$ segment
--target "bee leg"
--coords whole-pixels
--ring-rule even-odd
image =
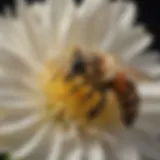
[[[94,105],[90,111],[89,111],[87,115],[88,115],[89,119],[92,119],[96,117],[100,112],[103,108],[106,100],[106,98],[104,94],[102,94],[100,99],[95,105],[95,107]]]

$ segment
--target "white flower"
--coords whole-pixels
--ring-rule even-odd
[[[115,160],[138,160],[141,154],[147,157],[152,158],[159,159],[160,144],[157,142],[156,135],[159,131],[159,124],[160,120],[159,113],[159,99],[160,93],[158,89],[160,82],[148,82],[142,83],[137,81],[138,89],[143,101],[141,106],[140,115],[134,128],[130,129],[121,126],[118,118],[113,120],[117,120],[115,124],[111,121],[107,124],[108,128],[91,127],[89,122],[82,130],[77,124],[77,118],[81,109],[75,108],[76,101],[74,101],[74,107],[70,109],[70,101],[60,97],[67,91],[68,87],[65,83],[58,80],[54,80],[56,73],[60,74],[59,67],[65,68],[68,63],[67,59],[71,49],[75,46],[88,50],[106,53],[105,56],[111,56],[114,61],[125,68],[131,67],[136,68],[150,78],[157,79],[160,71],[157,60],[157,54],[143,54],[153,39],[145,30],[142,26],[135,26],[136,7],[133,3],[119,1],[114,3],[106,0],[86,0],[81,6],[76,7],[72,0],[47,0],[43,3],[36,3],[32,6],[27,6],[23,0],[19,0],[17,4],[17,9],[18,15],[16,18],[6,17],[1,17],[0,22],[0,121],[0,150],[8,150],[12,159],[49,160],[104,160],[108,159]],[[76,118],[65,118],[62,107],[66,101],[67,108],[65,112],[73,112]],[[106,117],[113,113],[107,112]],[[50,63],[55,66],[50,69]],[[53,82],[49,79],[53,78]],[[137,153],[136,148],[139,147]],[[83,117],[78,117],[83,120]]]

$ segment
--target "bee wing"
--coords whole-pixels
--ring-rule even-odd
[[[147,53],[143,53],[139,55],[132,59],[133,60],[129,62],[128,65],[135,69],[138,72],[142,74],[138,74],[143,76],[140,76],[145,78],[145,77],[150,80],[155,81],[159,79],[160,79],[160,58],[159,53],[155,51],[156,52]]]
[[[159,60],[160,58],[158,53],[156,52],[152,52],[154,53],[141,54],[137,56],[130,61],[127,61],[123,59],[124,58],[118,55],[115,55],[114,57],[119,64],[120,66],[127,74],[128,75],[135,80],[139,82],[144,82],[142,81],[149,82],[154,82],[160,80],[160,65]]]
[[[157,78],[153,78],[153,77],[145,73],[144,72],[137,69],[131,68],[127,68],[126,71],[127,74],[131,76],[131,78],[135,80],[137,82],[152,82],[157,80]]]

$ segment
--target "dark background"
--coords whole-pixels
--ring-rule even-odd
[[[154,48],[160,50],[160,15],[159,17],[160,9],[160,3],[159,5],[158,0],[132,0],[136,2],[138,9],[139,15],[137,19],[137,21],[143,23],[146,27],[155,37],[155,41],[152,46],[152,48]],[[14,7],[14,1],[16,0],[0,0],[0,12],[3,13],[4,7],[5,6],[12,6],[13,9]],[[34,0],[26,0],[30,3],[36,1]],[[80,2],[82,0],[76,0]],[[44,0],[40,0],[38,1],[42,1]]]

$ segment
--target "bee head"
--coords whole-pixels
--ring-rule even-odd
[[[70,68],[69,66],[68,76],[66,77],[71,78],[72,78],[76,76],[82,76],[93,81],[95,78],[98,81],[102,79],[104,76],[105,72],[106,62],[104,57],[96,53],[92,53],[84,54],[87,53],[79,49],[76,49],[74,53],[72,58]]]
[[[80,76],[84,75],[84,74],[86,70],[86,64],[84,56],[82,53],[83,52],[79,49],[76,49],[72,58],[70,67],[69,68],[68,75],[67,73],[67,78],[69,78],[69,79],[74,77],[76,76]]]

